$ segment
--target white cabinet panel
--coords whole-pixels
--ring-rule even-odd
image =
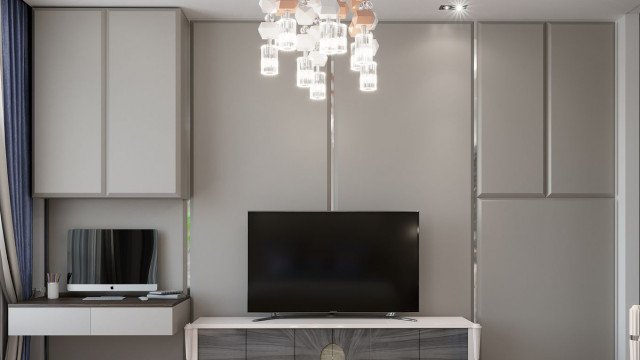
[[[478,195],[507,197],[511,196],[544,197],[544,25],[540,23],[480,23],[478,29]]]
[[[189,23],[179,9],[116,9],[112,10],[36,9],[34,17],[34,196],[50,197],[188,197],[190,184],[190,75]]]
[[[100,10],[80,10],[36,9],[34,13],[33,63],[34,91],[34,166],[34,196],[83,196],[100,195],[103,191],[103,52],[104,11]]]
[[[90,308],[42,308],[25,307],[21,308],[8,308],[8,336],[31,335],[36,336],[73,335],[91,335],[91,313]]]
[[[180,19],[176,11],[156,10],[108,10],[107,128],[107,191],[109,195],[144,194],[154,195],[163,194],[178,194],[179,152],[180,118],[181,112],[178,106],[180,77],[178,52]]]

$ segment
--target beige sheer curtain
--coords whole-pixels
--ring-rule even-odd
[[[4,108],[2,86],[0,86],[0,220],[0,286],[6,303],[12,304],[22,300],[22,289],[14,234],[9,191],[9,187],[6,152],[4,120]],[[23,338],[11,336],[7,338],[5,360],[20,360],[22,357],[22,348]],[[0,71],[0,85],[2,84],[2,71]],[[2,64],[2,53],[0,50],[0,64]],[[0,39],[2,34],[2,28],[0,25]]]

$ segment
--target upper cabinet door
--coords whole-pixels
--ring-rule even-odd
[[[544,197],[544,25],[540,23],[481,23],[478,27],[478,121],[479,126],[478,179],[478,195],[482,197]]]
[[[181,180],[180,176],[182,147],[181,140],[181,55],[181,18],[179,10],[108,10],[107,65],[107,194],[113,196],[181,196]]]
[[[99,196],[104,193],[103,149],[103,60],[104,12],[100,10],[79,10],[35,9],[34,14],[33,60],[34,84],[34,166],[34,196]]]
[[[548,26],[548,116],[549,196],[613,196],[614,190],[615,141],[614,137],[615,121],[615,29],[613,23],[555,23]]]

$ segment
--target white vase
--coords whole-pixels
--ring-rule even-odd
[[[47,283],[47,295],[48,299],[58,299],[59,297],[59,283],[55,282],[51,282]]]

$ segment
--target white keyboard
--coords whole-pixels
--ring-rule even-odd
[[[123,300],[126,298],[123,296],[96,296],[94,297],[87,297],[83,298],[83,300],[96,301],[106,300],[107,301],[118,301]]]

